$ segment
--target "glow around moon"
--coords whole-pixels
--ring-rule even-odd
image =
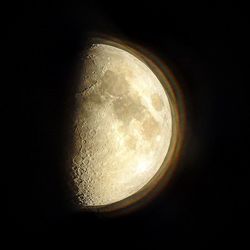
[[[122,200],[138,192],[151,180],[160,168],[168,152],[172,134],[172,116],[168,97],[159,80],[147,65],[130,53],[117,47],[104,44],[93,44],[84,58],[82,80],[75,94],[76,106],[74,117],[74,146],[72,158],[72,176],[75,189],[75,197],[79,205],[83,207],[108,205]]]

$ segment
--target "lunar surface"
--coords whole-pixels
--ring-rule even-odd
[[[150,181],[160,168],[168,151],[172,133],[172,117],[168,97],[161,83],[148,66],[131,53],[116,47],[104,44],[93,44],[87,52],[83,65],[82,79],[75,94],[76,106],[74,117],[74,147],[72,157],[72,177],[75,190],[75,197],[79,205],[83,207],[107,205],[120,201],[138,192]]]

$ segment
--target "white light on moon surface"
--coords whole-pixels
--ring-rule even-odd
[[[169,153],[174,129],[173,111],[168,94],[158,77],[145,62],[128,50],[115,45],[100,42],[93,43],[84,56],[82,78],[75,95],[74,131],[72,161],[72,176],[74,188],[74,196],[79,206],[83,208],[90,207],[103,207],[118,203],[137,195],[149,184],[163,166]]]

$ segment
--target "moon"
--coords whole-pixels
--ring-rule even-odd
[[[83,59],[83,71],[81,80],[75,94],[75,103],[73,140],[74,144],[71,160],[72,176],[74,188],[74,196],[81,207],[87,207],[106,206],[123,200],[139,192],[155,175],[159,170],[168,152],[172,134],[172,116],[168,96],[161,83],[153,72],[144,62],[128,51],[111,45],[99,43],[91,45]]]

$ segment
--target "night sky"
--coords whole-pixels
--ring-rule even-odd
[[[153,2],[140,4],[121,2],[112,4],[91,2],[81,3],[53,4],[44,2],[8,5],[5,21],[8,31],[7,37],[8,49],[8,76],[15,98],[11,95],[7,95],[11,115],[15,122],[15,141],[8,149],[12,156],[6,167],[12,177],[10,182],[7,177],[2,177],[7,184],[8,204],[6,231],[11,240],[19,238],[28,242],[45,242],[50,239],[60,243],[69,239],[72,243],[78,243],[81,248],[88,248],[89,244],[120,247],[144,246],[167,247],[171,244],[197,245],[201,247],[214,246],[220,242],[226,245],[247,243],[249,236],[249,208],[247,204],[249,200],[249,136],[248,132],[249,106],[248,88],[249,84],[249,43],[247,39],[249,16],[245,7],[228,3],[215,5],[201,1],[198,5],[188,1],[184,4],[178,1],[165,1],[165,4]],[[71,103],[70,95],[77,81],[80,54],[83,49],[89,32],[101,33],[125,39],[146,48],[163,60],[175,74],[183,94],[186,111],[186,130],[183,148],[174,177],[156,199],[140,210],[119,217],[112,217],[83,212],[73,213],[70,209],[66,193],[62,167],[68,147],[66,134],[70,113]],[[9,98],[15,99],[17,104],[13,104]]]

